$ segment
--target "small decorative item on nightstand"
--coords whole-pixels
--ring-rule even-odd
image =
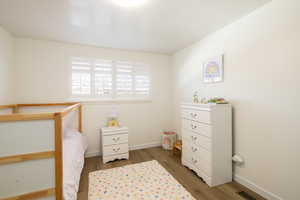
[[[128,135],[128,128],[126,127],[103,127],[105,128],[101,128],[102,140],[102,145],[103,163],[107,163],[107,162],[116,160],[117,159],[129,159]]]
[[[118,113],[116,109],[112,109],[109,114],[107,121],[107,127],[119,127],[120,125],[118,118]]]
[[[110,118],[109,118],[107,123],[107,127],[119,127],[119,123],[117,119],[112,117]]]

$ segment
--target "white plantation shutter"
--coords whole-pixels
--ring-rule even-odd
[[[116,96],[119,97],[131,97],[136,98],[149,97],[150,93],[150,75],[148,67],[146,65],[142,64],[126,62],[116,62]]]
[[[92,98],[103,98],[107,99],[116,98],[122,99],[123,98],[129,99],[142,98],[146,98],[150,96],[150,89],[151,83],[149,70],[147,65],[139,63],[114,61],[108,60],[93,60],[78,58],[72,58],[72,96],[82,96]]]
[[[136,64],[135,71],[135,91],[135,95],[138,97],[148,97],[150,94],[150,77],[149,70],[147,66],[142,64]]]
[[[90,61],[88,60],[77,58],[73,58],[72,61],[71,65],[72,67],[72,94],[75,95],[90,95],[91,93],[91,75],[92,65]]]
[[[125,97],[132,96],[134,93],[134,68],[132,64],[125,62],[116,62],[116,96],[119,97]]]
[[[106,97],[112,97],[113,93],[113,63],[112,61],[98,60],[95,62],[94,71],[94,80],[95,86],[94,84],[95,92],[95,96]]]

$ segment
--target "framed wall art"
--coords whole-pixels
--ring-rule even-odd
[[[223,65],[224,55],[220,55],[213,58],[209,59],[203,63],[203,82],[206,83],[213,83],[222,82],[223,80]]]

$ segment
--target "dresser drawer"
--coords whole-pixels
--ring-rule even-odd
[[[191,144],[185,140],[183,140],[182,149],[182,159],[183,159],[192,164],[192,151],[191,153],[190,148]]]
[[[183,144],[183,151],[188,154],[192,155],[196,155],[197,156],[204,162],[212,163],[211,162],[211,156],[212,156],[211,152],[208,151],[203,148],[196,145],[191,144],[187,141],[184,141]]]
[[[196,132],[207,137],[211,137],[212,135],[212,129],[211,125],[205,124],[190,120],[186,119],[184,119],[183,118],[182,123],[183,128],[188,130]]]
[[[211,139],[196,133],[187,130],[183,130],[183,135],[182,133],[183,140],[185,140],[191,144],[191,145],[195,145],[203,148],[209,151],[211,151]]]
[[[186,143],[183,143],[183,150],[182,148],[183,155],[183,159],[192,164],[195,168],[199,169],[204,172],[207,176],[211,176],[212,175],[211,164],[211,153],[207,151],[200,147],[198,147],[195,145],[190,145]]]
[[[193,110],[184,109],[182,112],[182,116],[183,118],[192,120],[204,123],[210,124],[211,122],[211,113],[209,111]]]
[[[208,151],[203,148],[196,146],[191,146],[191,152],[200,158],[200,160],[204,162],[211,163],[211,152]]]
[[[119,145],[104,146],[103,149],[103,156],[106,156],[118,154],[127,153],[129,149],[128,146],[128,144],[117,144]]]
[[[194,156],[193,154],[191,158],[191,162],[194,166],[195,164],[195,167],[203,171],[206,175],[210,176],[212,175],[211,170],[211,166],[209,162],[206,162],[202,160],[201,159],[200,157],[194,154]]]
[[[104,146],[111,145],[126,143],[128,142],[128,134],[118,134],[116,135],[109,135],[103,136],[103,144]]]

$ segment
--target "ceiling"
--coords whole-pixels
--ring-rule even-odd
[[[206,35],[228,24],[268,2],[270,0],[150,0],[142,6],[136,7],[121,7],[113,4],[113,0],[0,0],[0,25],[12,33],[16,36],[44,39],[113,48],[154,52],[170,54],[202,38]]]

